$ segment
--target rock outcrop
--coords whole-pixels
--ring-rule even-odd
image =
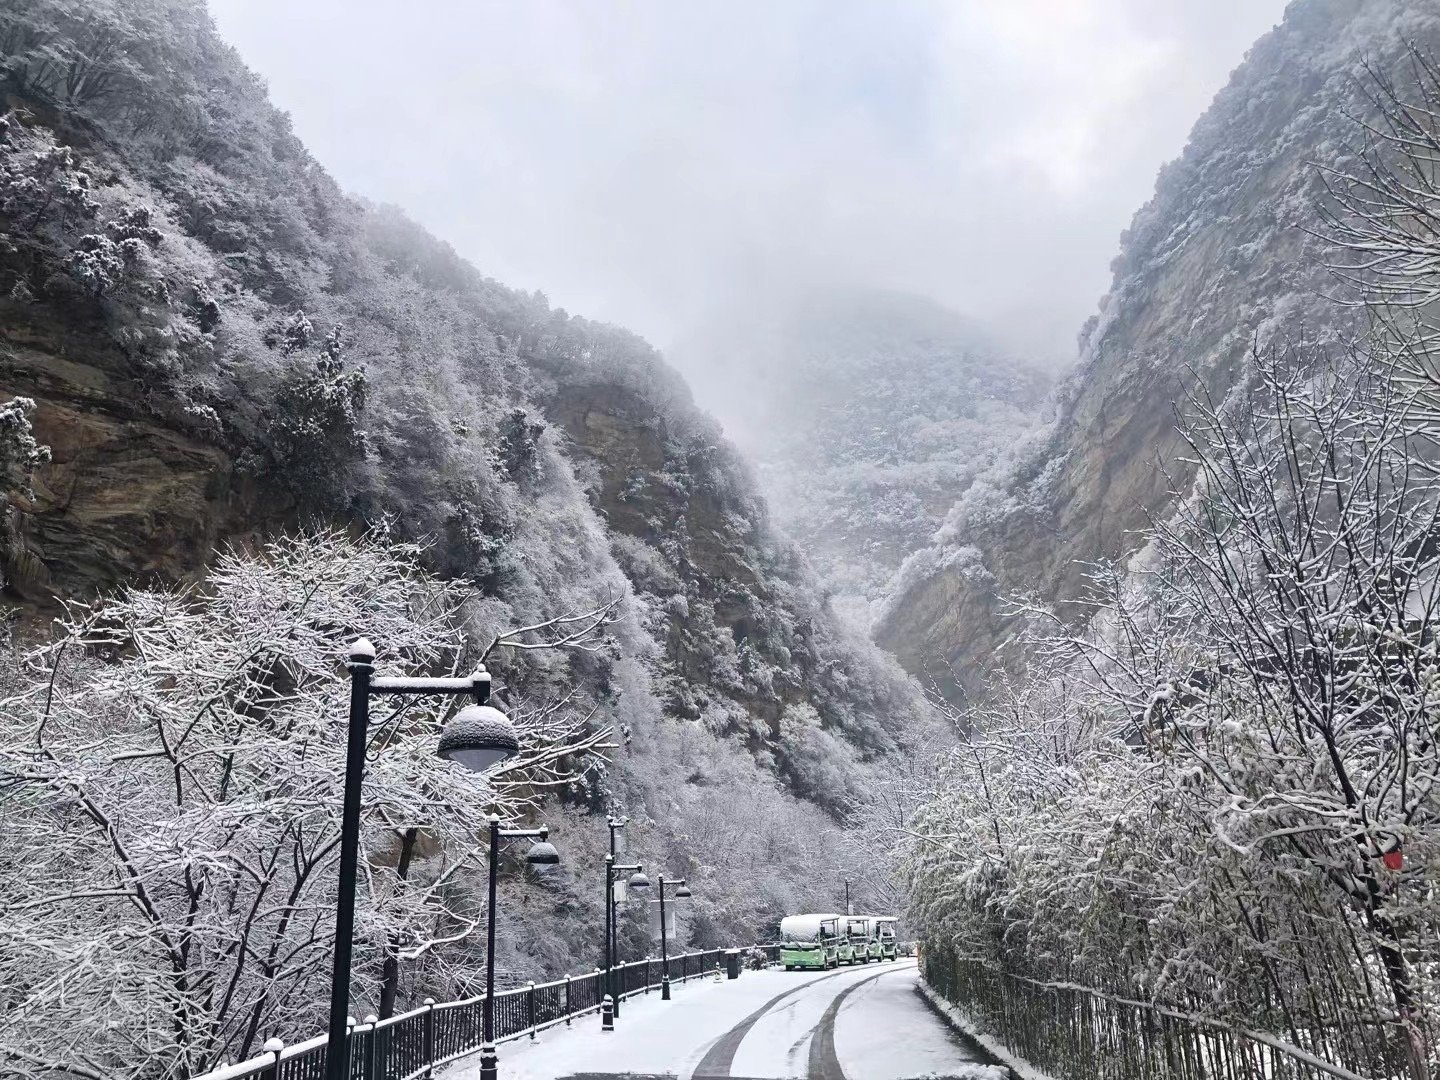
[[[34,318],[34,307],[0,299],[0,382],[4,395],[30,397],[37,405],[32,421],[36,440],[50,448],[51,461],[34,475],[34,498],[19,500],[17,519],[21,545],[11,553],[3,572],[8,587],[28,602],[46,605],[58,596],[71,596],[124,581],[172,581],[192,576],[205,564],[220,541],[262,526],[264,514],[252,485],[236,475],[233,458],[224,448],[164,421],[145,400],[124,358],[83,308],[70,311],[64,321]]]
[[[1162,516],[1192,480],[1177,437],[1176,413],[1193,393],[1219,400],[1246,379],[1252,349],[1283,348],[1288,341],[1342,336],[1353,330],[1350,312],[1334,304],[1319,210],[1326,193],[1316,163],[1343,167],[1364,137],[1352,118],[1368,110],[1363,62],[1401,74],[1408,45],[1440,46],[1440,10],[1421,0],[1295,0],[1281,25],[1258,42],[1195,128],[1181,158],[1162,169],[1154,196],[1122,238],[1112,289],[1082,335],[1079,365],[1056,394],[1056,420],[1009,451],[1005,461],[960,499],[933,543],[903,567],[899,588],[877,624],[876,638],[912,671],[943,671],[957,700],[983,686],[1009,634],[1005,602],[1019,594],[1035,597],[1074,619],[1084,617],[1087,566],[1101,560],[1123,563],[1140,547],[1149,524]]]

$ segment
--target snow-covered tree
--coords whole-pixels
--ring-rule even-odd
[[[915,913],[929,933],[975,960],[1027,976],[1146,999],[1233,1026],[1267,1030],[1299,1049],[1363,1072],[1399,1060],[1418,1078],[1433,1064],[1429,1022],[1440,990],[1431,960],[1440,920],[1432,873],[1440,852],[1437,625],[1440,487],[1431,471],[1416,468],[1407,396],[1374,353],[1327,357],[1300,348],[1282,356],[1254,358],[1259,385],[1224,409],[1193,401],[1185,430],[1200,477],[1175,518],[1159,525],[1128,576],[1096,575],[1096,615],[1086,635],[1070,635],[1058,621],[1036,641],[1038,680],[1015,687],[973,720],[976,737],[951,753],[932,801],[919,816],[908,863]]]
[[[274,542],[255,553],[223,555],[201,587],[160,591],[135,588],[64,614],[53,643],[24,655],[0,692],[0,781],[6,825],[0,844],[0,1009],[7,1017],[0,1053],[7,1074],[180,1077],[254,1052],[270,1036],[305,1037],[323,1025],[333,924],[347,704],[344,644],[361,633],[378,643],[383,671],[462,675],[485,653],[504,646],[592,648],[609,609],[566,621],[481,641],[467,622],[468,589],[425,576],[414,549],[325,533]],[[484,816],[524,817],[547,789],[578,769],[603,735],[562,707],[510,703],[524,746],[520,756],[479,777],[436,757],[435,736],[456,700],[400,699],[393,712],[376,712],[366,766],[355,993],[360,1000],[393,1006],[401,964],[415,989],[445,993],[442,954],[474,931],[478,919],[460,883],[484,867]]]

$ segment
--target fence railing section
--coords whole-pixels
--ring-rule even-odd
[[[1014,975],[975,961],[958,958],[947,948],[925,944],[921,952],[924,978],[934,991],[964,1012],[974,1023],[1042,1071],[1063,1080],[1145,1080],[1162,1075],[1169,1080],[1321,1080],[1406,1074],[1404,1034],[1395,1025],[1357,1022],[1341,1042],[1336,1032],[1299,1032],[1303,1045],[1266,1032],[1221,1022],[1165,1005],[1126,999],[1079,986],[1050,984]]]
[[[409,1080],[430,1075],[435,1067],[481,1048],[485,997],[481,996],[438,1004],[428,999],[421,1007],[376,1022],[354,1025],[349,1034],[349,1080]],[[502,991],[495,995],[494,1024],[496,1043],[540,1031],[599,1009],[604,997],[604,971],[597,969],[591,973]],[[267,1046],[266,1054],[212,1071],[195,1080],[239,1080],[251,1076],[264,1080],[325,1080],[327,1039],[323,1035],[289,1047]],[[657,957],[615,966],[613,970],[617,993],[624,999],[660,987],[666,967]],[[719,949],[668,957],[668,970],[672,984],[716,972],[730,950]]]

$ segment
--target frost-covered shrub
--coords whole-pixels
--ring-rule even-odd
[[[304,311],[297,311],[286,316],[279,326],[265,336],[265,341],[268,346],[279,349],[282,355],[289,356],[308,346],[314,332],[312,324]]]
[[[191,283],[191,298],[187,306],[187,313],[202,333],[211,333],[221,321],[221,307],[205,282],[196,281]]]
[[[35,402],[29,398],[17,397],[0,405],[0,495],[17,494],[24,498],[33,498],[31,487],[34,470],[51,459],[49,447],[38,444],[34,437],[30,418],[35,409]]]
[[[126,251],[109,238],[95,234],[89,234],[81,237],[67,259],[66,270],[91,295],[98,298],[118,285],[123,278],[129,264]]]
[[[501,464],[512,480],[519,481],[532,477],[537,469],[539,457],[539,442],[546,429],[544,422],[529,415],[525,409],[517,407],[511,410],[500,425],[497,449]]]
[[[274,478],[316,510],[343,508],[347,502],[348,468],[367,454],[369,442],[360,422],[367,398],[367,381],[364,371],[346,371],[341,327],[332,328],[313,364],[303,365],[279,390],[276,401],[276,415],[269,432]]]
[[[57,145],[51,138],[24,133],[11,137],[12,120],[4,118],[6,137],[0,143],[0,212],[11,221],[12,230],[23,235],[32,235],[46,226],[61,230],[94,217],[99,207],[91,192],[92,182],[89,173],[80,167],[79,160],[70,148]]]
[[[322,532],[218,559],[203,591],[129,589],[68,611],[56,639],[23,656],[9,655],[0,687],[0,783],[9,813],[1,841],[0,988],[9,1022],[0,1033],[0,1060],[43,1072],[93,1071],[104,1076],[186,1077],[255,1053],[273,1035],[292,1043],[323,1029],[329,985],[345,754],[346,646],[357,634],[372,636],[385,671],[463,674],[494,645],[468,637],[467,587],[426,575],[413,548]],[[453,705],[432,695],[389,724],[378,711],[366,768],[353,994],[367,1012],[459,993],[455,970],[484,914],[475,904],[489,811],[514,819],[533,810],[537,787],[583,771],[598,734],[561,701],[512,703],[525,750],[502,771],[474,774],[439,759],[434,742]]]

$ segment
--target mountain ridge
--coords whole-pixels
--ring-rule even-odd
[[[950,697],[958,702],[981,692],[1015,634],[1008,604],[1022,595],[1053,607],[1070,622],[1087,618],[1086,579],[1091,563],[1127,561],[1139,549],[1143,532],[1189,482],[1171,405],[1199,392],[1220,400],[1247,380],[1249,350],[1283,344],[1287,335],[1341,339],[1357,329],[1343,310],[1323,299],[1334,284],[1327,271],[1321,214],[1325,188],[1313,164],[1340,165],[1353,159],[1355,132],[1346,114],[1366,114],[1361,54],[1383,71],[1396,69],[1409,43],[1440,44],[1440,19],[1431,5],[1350,0],[1294,0],[1280,25],[1256,43],[1194,129],[1183,154],[1160,171],[1154,197],[1140,209],[1122,238],[1111,289],[1082,332],[1079,363],[1055,391],[1055,422],[1034,432],[951,509],[933,544],[910,558],[893,598],[877,619],[875,637],[913,673],[941,672]]]
[[[485,626],[520,625],[619,596],[627,657],[516,658],[507,680],[528,697],[564,699],[625,735],[604,782],[574,796],[636,817],[638,851],[668,843],[652,822],[710,813],[703,783],[669,787],[680,754],[711,760],[679,774],[741,779],[766,828],[791,820],[831,830],[852,811],[869,771],[930,723],[921,694],[896,665],[838,623],[800,555],[776,534],[739,461],[663,359],[635,335],[553,309],[543,297],[501,287],[395,210],[347,197],[301,145],[238,56],[217,37],[202,4],[188,0],[124,0],[91,9],[47,0],[32,8],[0,12],[7,119],[0,137],[0,393],[35,400],[34,432],[55,454],[34,472],[34,497],[12,489],[0,561],[10,599],[31,606],[129,583],[199,581],[215,548],[326,520],[425,540],[433,570],[474,581]],[[795,874],[760,899],[720,886],[709,931],[718,937],[797,900]],[[97,33],[110,34],[120,57],[102,93],[62,76],[97,64],[89,48]],[[608,431],[615,461],[593,437],[591,419]],[[807,812],[812,803],[831,817],[822,827]]]

